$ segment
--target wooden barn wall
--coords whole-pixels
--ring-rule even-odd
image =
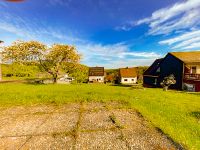
[[[155,79],[156,79],[158,78],[148,76],[144,76],[143,79],[143,85],[146,87],[156,87],[160,86],[156,84],[158,83],[155,84]]]
[[[160,65],[160,68],[161,72],[160,76],[158,80],[158,82],[161,82],[164,78],[165,77],[171,75],[169,74],[173,74],[174,75],[176,80],[176,84],[175,85],[171,85],[170,88],[172,88],[182,90],[182,85],[183,69],[183,62],[182,62],[178,59],[170,54],[168,54],[165,58]]]

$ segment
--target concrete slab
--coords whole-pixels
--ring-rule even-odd
[[[133,129],[142,128],[140,127],[144,126],[145,121],[144,123],[143,119],[141,119],[135,111],[128,109],[114,109],[116,110],[111,110],[113,114],[116,118],[117,121],[122,127],[127,128],[133,128],[131,129],[135,128]]]
[[[82,115],[81,123],[80,128],[82,130],[93,130],[104,129],[108,129],[114,127],[114,126],[109,117],[112,114],[108,111],[100,111],[96,112],[84,112]]]
[[[68,132],[74,128],[75,128],[76,124],[78,120],[78,112],[69,112],[65,114],[61,113],[62,114],[56,113],[51,115],[45,123],[41,125],[35,133],[36,134],[51,134],[63,132]]]
[[[56,105],[35,105],[27,107],[25,112],[23,113],[30,114],[39,114],[52,113],[56,111],[57,107]]]
[[[90,103],[85,103],[83,106],[85,111],[91,111],[96,112],[102,110],[106,110],[106,104],[105,103],[97,102],[88,102]]]
[[[14,137],[0,138],[0,149],[11,150],[15,150],[20,148],[26,141],[28,137],[27,137],[23,136],[25,137]]]
[[[59,105],[57,106],[57,110],[54,112],[58,112],[59,114],[59,112],[63,113],[74,112],[78,112],[80,108],[80,104],[78,103],[67,103],[69,104],[65,104]]]
[[[79,103],[75,103],[59,105],[52,104],[48,105],[36,105],[27,107],[23,106],[18,106],[5,109],[6,110],[1,109],[0,114],[0,149],[17,149],[21,147],[21,149],[38,149],[81,149],[86,150],[101,149],[99,150],[110,149],[114,150],[123,149],[139,149],[143,150],[164,149],[168,149],[172,150],[175,149],[172,143],[167,138],[157,131],[135,111],[128,109],[123,109],[119,103],[120,109],[117,103],[108,103],[111,109],[106,108],[104,103],[93,102],[91,103],[84,103],[81,109]],[[114,116],[116,122],[111,122],[111,116]],[[79,121],[79,126],[78,131],[76,125]],[[123,128],[119,128],[115,125],[119,125]],[[79,116],[81,111],[81,117]]]
[[[47,149],[56,150],[72,150],[73,148],[73,142],[74,142],[72,138],[69,136],[60,135],[58,136],[49,136],[45,135],[47,136],[35,136],[30,139],[21,149],[27,150],[25,149],[38,150],[46,150],[44,149],[49,150]]]
[[[136,130],[126,129],[122,131],[131,149],[135,149],[150,150],[160,149],[161,150],[175,150],[175,147],[164,137],[158,133],[154,134],[149,130],[142,130],[140,131]]]
[[[75,148],[78,150],[80,149],[83,150],[124,150],[128,149],[125,142],[123,141],[122,141],[120,132],[116,131],[109,131],[103,132],[99,131],[101,132],[95,132],[81,133],[78,138],[76,144]]]
[[[4,125],[4,126],[0,128],[0,137],[12,136],[16,136],[29,135],[33,134],[36,129],[45,121],[48,116],[49,115],[22,115],[22,116],[15,118],[12,122],[12,123]]]
[[[23,106],[13,106],[15,107],[10,107],[6,108],[0,112],[0,115],[15,115],[24,114],[27,110],[27,108]]]

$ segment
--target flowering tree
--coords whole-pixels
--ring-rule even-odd
[[[75,47],[73,46],[59,44],[55,44],[48,48],[47,46],[39,42],[35,41],[30,41],[26,42],[22,41],[16,41],[10,46],[5,47],[3,53],[4,62],[5,61],[12,63],[13,62],[22,63],[32,62],[38,65],[40,69],[48,73],[52,76],[54,83],[56,83],[58,78],[59,73],[62,72],[65,63],[69,63],[78,64],[80,59],[80,55],[77,52]]]
[[[176,82],[175,78],[173,74],[170,74],[170,75],[164,78],[164,80],[159,84],[162,86],[164,91],[167,91],[170,85],[175,84],[176,84]]]

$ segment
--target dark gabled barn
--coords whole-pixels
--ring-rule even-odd
[[[156,59],[150,67],[144,72],[143,77],[143,82],[145,87],[156,87],[160,86],[158,84],[158,79],[160,75],[160,67],[159,69],[160,63],[161,63],[163,59],[162,58],[160,59]]]
[[[144,72],[143,77],[143,82],[144,86],[149,87],[160,87],[160,84],[164,78],[164,77],[168,76],[172,73],[174,75],[176,80],[176,84],[170,86],[171,88],[181,90],[185,88],[185,86],[192,87],[193,87],[191,91],[200,91],[200,51],[197,51],[193,52],[172,52],[167,54],[164,58],[155,60],[155,62]]]

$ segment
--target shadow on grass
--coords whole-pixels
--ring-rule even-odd
[[[195,119],[200,119],[200,111],[194,111],[196,112],[192,112],[191,111],[190,116],[197,118]]]
[[[126,87],[132,87],[134,85],[126,84],[111,84],[108,86],[113,86]]]

